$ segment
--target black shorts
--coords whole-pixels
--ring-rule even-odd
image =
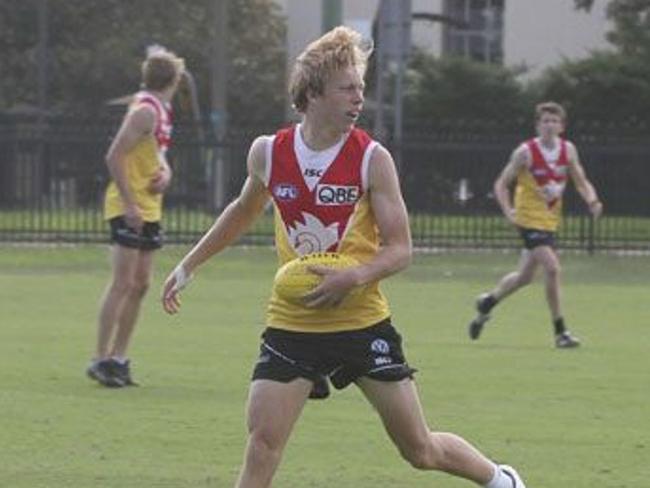
[[[143,250],[153,250],[161,248],[163,241],[161,228],[159,222],[145,222],[140,233],[127,226],[125,219],[121,215],[109,220],[111,231],[111,242],[129,248],[133,248]]]
[[[262,335],[259,359],[255,366],[252,379],[266,379],[287,383],[299,377],[305,378],[315,383],[309,398],[326,398],[329,394],[328,379],[338,389],[342,389],[363,376],[382,381],[393,382],[412,377],[416,370],[411,368],[407,363],[402,350],[402,338],[391,324],[389,318],[377,324],[360,330],[325,333],[308,333],[287,331],[268,327]]]
[[[541,230],[535,229],[519,228],[519,233],[523,240],[525,249],[531,250],[540,246],[546,246],[555,247],[555,233],[550,231]]]

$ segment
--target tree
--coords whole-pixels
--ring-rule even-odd
[[[593,5],[594,1],[595,0],[574,0],[575,8],[578,10],[583,10],[590,11]]]
[[[650,121],[650,0],[611,0],[607,6],[607,17],[613,21],[613,28],[608,34],[608,39],[616,49],[612,51],[596,51],[588,58],[577,61],[567,61],[546,71],[533,86],[540,98],[553,99],[566,104],[573,118],[584,119],[594,119],[602,121],[625,122],[636,124]],[[576,7],[588,10],[593,2],[576,0]]]
[[[608,33],[608,40],[618,48],[622,54],[632,55],[639,54],[647,56],[650,52],[650,0],[610,0],[607,6],[607,16],[614,24],[614,29]],[[594,0],[574,0],[577,9],[591,10]]]
[[[49,0],[49,109],[54,112],[96,115],[106,113],[105,101],[138,90],[139,70],[147,45],[159,43],[183,56],[197,81],[202,106],[209,106],[209,44],[213,34],[212,0],[194,0],[190,2],[161,2],[157,0]],[[285,24],[275,3],[270,0],[231,0],[229,4],[229,109],[232,123],[260,123],[276,121],[284,116],[285,84]],[[23,105],[35,105],[37,93],[37,13],[40,0],[4,0],[0,4],[0,63],[3,67],[3,76],[0,82],[0,110]]]
[[[646,60],[650,59],[650,0],[615,0],[608,3],[607,15],[614,23],[614,30],[607,34],[610,42],[616,46],[623,55],[634,56],[640,56]]]
[[[478,62],[458,57],[443,57],[438,59],[431,55],[423,52],[416,52],[409,65],[406,81],[405,113],[408,121],[422,123],[426,121],[434,122],[440,120],[492,121],[497,123],[525,118],[529,118],[527,96],[522,86],[516,79],[517,71],[498,65]]]
[[[650,68],[647,63],[640,63],[631,57],[609,52],[596,52],[589,58],[577,61],[565,61],[560,65],[546,71],[539,80],[533,84],[533,90],[537,92],[539,99],[548,99],[557,101],[566,106],[572,119],[636,123],[640,121],[647,121],[650,113]]]

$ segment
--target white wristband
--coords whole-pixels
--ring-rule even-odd
[[[173,274],[175,279],[174,289],[178,291],[182,290],[188,285],[194,275],[189,274],[189,276],[183,267],[180,263],[174,270]]]

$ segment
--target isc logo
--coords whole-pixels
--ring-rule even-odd
[[[304,173],[303,171],[304,176],[309,178],[311,177],[315,177],[319,178],[323,175],[323,171],[322,169],[310,168],[305,168]]]
[[[316,204],[329,206],[348,205],[356,203],[359,198],[359,186],[349,186],[333,185],[319,184],[316,188]]]

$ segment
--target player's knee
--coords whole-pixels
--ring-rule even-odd
[[[146,293],[149,287],[149,280],[127,279],[122,279],[118,280],[115,280],[112,285],[112,293],[125,297],[143,297]]]
[[[274,463],[278,461],[281,455],[282,449],[281,443],[272,435],[266,431],[263,430],[251,432],[248,443],[248,451],[247,455],[250,460],[256,464],[261,464]]]
[[[551,263],[545,267],[545,272],[548,277],[553,278],[557,277],[560,275],[561,271],[561,267],[559,263]]]
[[[124,297],[129,295],[133,292],[134,286],[134,281],[131,279],[121,278],[117,278],[119,279],[114,279],[111,285],[111,292],[116,295],[124,296]]]
[[[402,456],[413,468],[421,470],[427,470],[438,469],[438,459],[440,455],[437,446],[433,445],[430,439],[424,439],[399,449]]]
[[[150,286],[150,283],[148,279],[137,279],[132,282],[131,289],[131,293],[136,296],[143,297],[147,292]]]

